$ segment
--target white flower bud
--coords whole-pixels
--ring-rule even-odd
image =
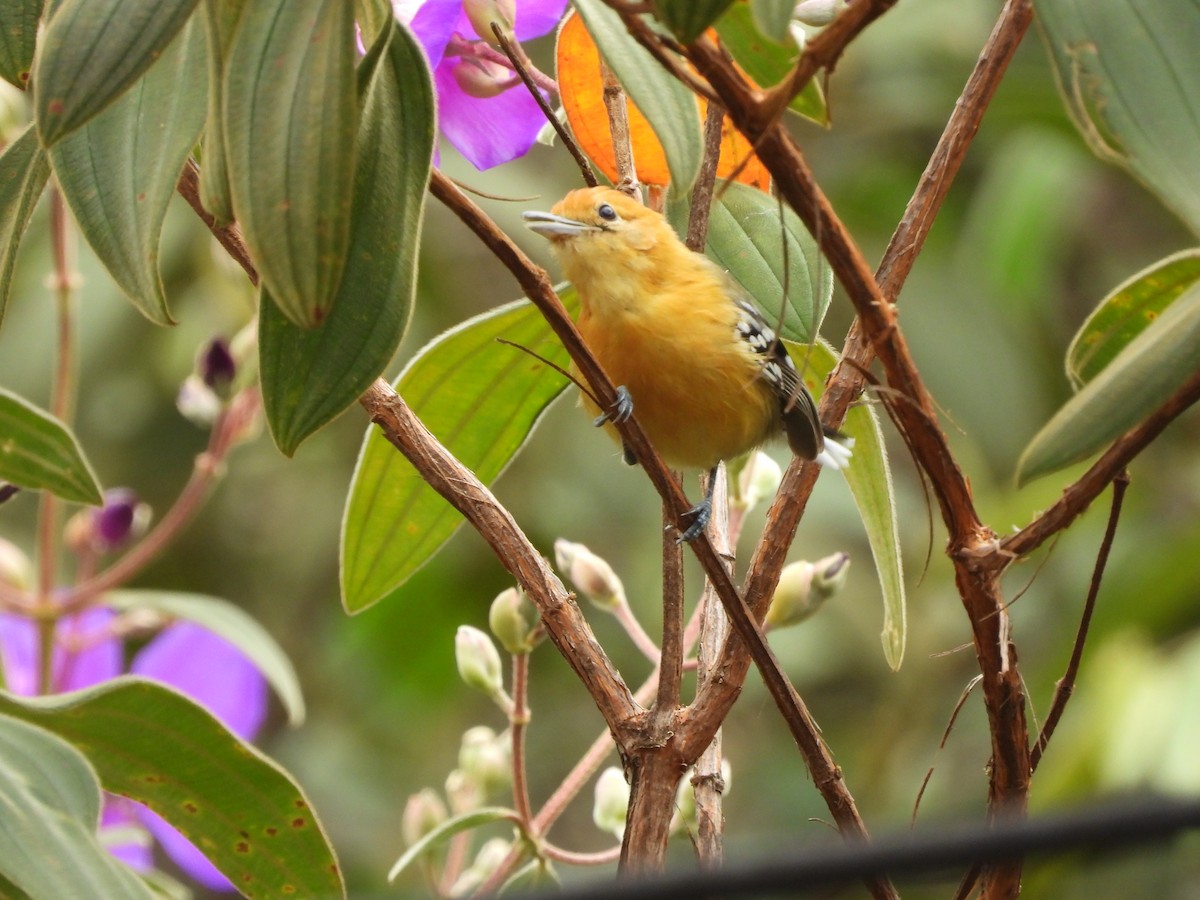
[[[619,840],[623,839],[630,795],[630,788],[621,770],[615,767],[609,767],[603,771],[596,782],[593,811],[593,822],[601,830],[615,835]]]
[[[607,561],[593,553],[585,545],[560,539],[555,542],[555,552],[558,568],[565,573],[581,594],[601,609],[609,611],[625,604],[626,600],[622,582]]]
[[[489,610],[489,627],[506,651],[514,655],[521,655],[530,653],[543,636],[540,626],[540,618],[536,608],[524,592],[514,587],[501,592],[493,601]]]
[[[847,0],[804,0],[794,7],[793,17],[806,25],[817,27],[822,27],[831,23],[848,5]]]
[[[748,458],[737,477],[737,502],[745,509],[753,508],[764,498],[773,497],[782,479],[782,470],[778,463],[768,455],[760,451],[755,451]]]
[[[508,699],[503,688],[501,658],[495,645],[485,633],[474,627],[463,625],[458,628],[455,641],[456,661],[459,673],[465,683],[480,690],[498,702]]]
[[[472,863],[456,880],[449,890],[450,897],[459,897],[471,895],[490,877],[503,862],[511,849],[511,842],[503,838],[496,837],[488,840],[481,846]]]
[[[486,726],[476,726],[469,729],[463,734],[459,754],[459,768],[466,777],[478,783],[484,792],[506,787],[511,783],[512,770],[511,741],[505,736],[498,736],[494,730]]]
[[[783,569],[766,617],[767,628],[778,628],[796,624],[808,618],[820,608],[824,601],[841,589],[848,575],[849,555],[843,552],[838,552],[813,563],[801,561],[790,564]]]
[[[29,588],[32,584],[33,578],[33,568],[31,560],[18,546],[0,537],[0,583],[22,590]]]

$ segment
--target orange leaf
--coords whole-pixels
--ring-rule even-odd
[[[571,130],[584,152],[610,181],[618,180],[606,108],[604,104],[599,52],[579,15],[571,11],[559,31],[556,52],[556,64],[559,93]],[[628,96],[626,100],[631,143],[639,180],[646,184],[664,186],[669,183],[669,173],[664,152],[650,125]],[[751,152],[749,144],[726,116],[717,176],[726,179]],[[766,191],[769,186],[769,173],[755,156],[741,171],[736,180]],[[705,115],[706,102],[698,98],[701,118]]]

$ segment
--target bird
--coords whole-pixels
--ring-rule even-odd
[[[527,210],[522,216],[528,228],[548,239],[568,281],[574,285],[582,305],[576,328],[618,390],[614,408],[605,411],[584,391],[580,403],[620,442],[614,424],[634,414],[654,447],[671,468],[708,470],[715,475],[717,465],[756,448],[783,432],[794,455],[841,468],[849,458],[850,439],[822,427],[815,403],[784,346],[738,282],[706,256],[688,248],[661,214],[612,187],[573,189],[548,212]],[[685,514],[690,522],[678,540],[691,541],[703,531],[712,513],[712,476],[704,500]],[[638,462],[626,445],[624,459],[631,464]]]

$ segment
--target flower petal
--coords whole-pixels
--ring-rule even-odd
[[[484,170],[524,155],[532,146],[546,121],[536,102],[521,84],[497,96],[485,99],[471,97],[463,92],[453,75],[453,66],[448,60],[436,69],[434,75],[439,101],[439,128],[453,146],[478,169]]]
[[[410,3],[398,3],[393,0],[393,7],[399,20],[407,24],[421,44],[430,62],[431,68],[436,66],[441,60],[451,36],[459,22],[461,14],[461,0],[427,0],[413,13]]]
[[[58,627],[58,643],[55,648],[52,687],[55,693],[79,689],[116,677],[120,670],[121,643],[104,635],[113,614],[110,609],[96,608],[62,620]],[[28,619],[14,614],[0,614],[0,651],[3,657],[4,678],[7,688],[14,693],[27,696],[37,693],[39,649],[36,624]],[[79,649],[67,652],[60,643],[65,639],[78,645]]]
[[[206,707],[234,732],[245,739],[251,739],[261,726],[266,714],[267,686],[261,673],[240,650],[224,639],[191,622],[178,622],[165,629],[138,653],[131,666],[131,672],[155,678],[175,687]]]
[[[102,840],[106,829],[120,829],[127,834],[128,838],[119,843],[106,843],[105,845],[110,854],[139,872],[149,872],[154,866],[151,840],[137,816],[142,807],[129,799],[105,793],[100,825]],[[137,836],[143,837],[138,841]]]
[[[188,839],[155,813],[140,804],[136,804],[138,816],[147,829],[152,833],[164,851],[176,865],[197,882],[214,891],[234,891],[232,883]]]

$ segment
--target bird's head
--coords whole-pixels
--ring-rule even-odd
[[[577,189],[569,193],[548,212],[528,211],[523,214],[524,221],[531,230],[549,239],[565,263],[577,253],[596,259],[607,257],[609,261],[647,252],[679,240],[661,215],[615,189],[603,187]]]

